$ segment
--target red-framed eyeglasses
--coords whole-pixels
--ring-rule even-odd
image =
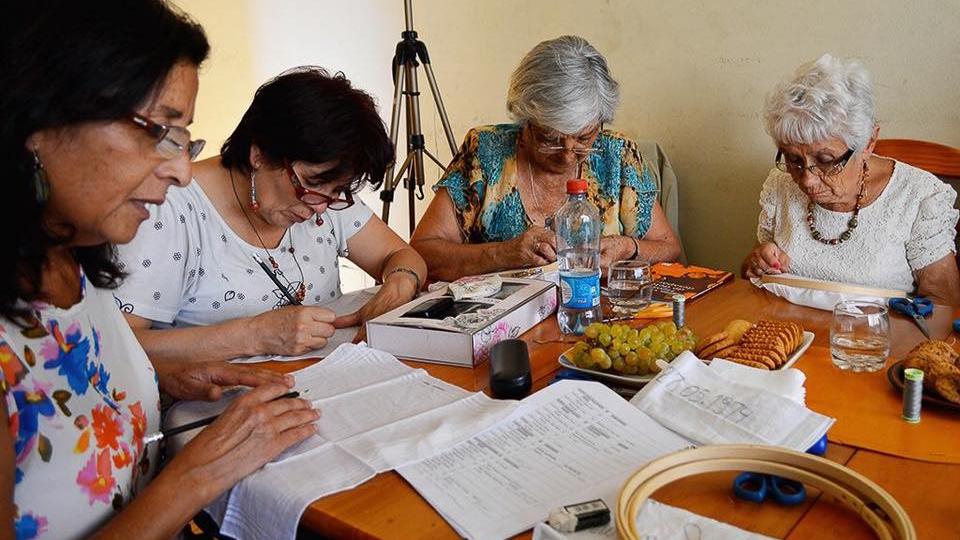
[[[342,198],[332,197],[322,193],[304,187],[302,181],[299,176],[293,168],[291,164],[287,163],[285,167],[296,194],[299,199],[306,204],[313,206],[325,204],[328,209],[335,211],[343,210],[350,207],[354,204],[354,200],[349,190],[342,192]]]

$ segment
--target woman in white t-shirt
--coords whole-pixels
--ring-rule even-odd
[[[192,119],[197,88],[197,68],[210,50],[202,29],[160,0],[101,0],[97,2],[42,2],[6,12],[11,47],[0,50],[0,108],[5,116],[0,131],[0,176],[4,181],[0,228],[4,259],[0,271],[0,420],[0,537],[65,539],[97,537],[160,539],[175,536],[187,521],[223,492],[291,446],[314,434],[319,412],[303,399],[274,400],[293,385],[292,378],[223,362],[152,366],[116,306],[110,291],[121,277],[110,245],[128,242],[148,215],[146,204],[161,202],[170,185],[183,185],[190,180],[190,160],[203,145],[185,129]],[[218,399],[224,386],[258,386],[234,402],[160,471],[158,446],[144,439],[160,429],[159,387],[179,399]]]
[[[336,328],[358,325],[414,298],[427,274],[423,259],[352,194],[369,182],[378,184],[393,157],[392,146],[372,99],[340,74],[332,76],[319,67],[300,67],[284,73],[259,87],[248,110],[217,156],[198,162],[193,169],[194,181],[184,189],[171,190],[164,204],[154,208],[134,241],[119,250],[128,277],[116,294],[117,302],[152,360],[221,360],[254,355],[295,355],[323,347]],[[338,317],[322,305],[340,297],[339,262],[342,255],[383,283],[378,293],[358,312]]]
[[[943,304],[960,305],[960,278],[955,258],[956,192],[929,172],[872,153],[879,131],[874,116],[874,103],[869,75],[861,64],[826,56],[800,67],[792,79],[780,85],[767,99],[765,115],[767,130],[778,146],[775,169],[771,171],[761,190],[757,246],[744,260],[742,271],[747,278],[769,273],[788,272],[817,279],[913,292]]]

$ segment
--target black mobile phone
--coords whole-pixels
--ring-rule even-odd
[[[440,320],[447,316],[454,305],[454,298],[446,296],[442,296],[425,301],[409,311],[403,314],[403,317],[419,318]]]

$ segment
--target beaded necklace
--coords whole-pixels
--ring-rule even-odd
[[[838,238],[826,239],[815,227],[814,209],[816,205],[812,200],[808,203],[806,220],[812,237],[821,243],[833,246],[838,245],[848,240],[858,225],[858,216],[861,209],[866,192],[865,189],[865,180],[869,169],[866,160],[864,160],[862,171],[859,183],[860,187],[852,217],[850,219],[846,230],[840,234]]]

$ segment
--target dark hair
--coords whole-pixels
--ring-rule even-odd
[[[349,173],[353,179],[348,189],[355,193],[368,183],[377,188],[393,158],[393,147],[372,98],[366,93],[353,87],[342,72],[331,76],[322,67],[302,66],[285,72],[267,82],[256,91],[253,101],[236,128],[221,148],[222,166],[250,172],[251,166],[249,159],[251,146],[256,144],[270,165],[277,167],[296,161],[320,163],[339,158],[339,166],[321,176],[335,180]]]
[[[45,229],[42,220],[43,205],[36,201],[33,177],[33,157],[25,143],[31,133],[88,122],[119,120],[143,105],[153,95],[177,61],[188,61],[198,66],[208,55],[209,46],[202,27],[161,0],[98,0],[90,3],[71,0],[45,0],[22,3],[6,12],[7,20],[3,23],[0,80],[0,176],[3,181],[6,202],[0,208],[0,251],[8,258],[0,267],[0,314],[15,321],[26,314],[16,306],[18,298],[29,301],[40,298],[43,266],[50,248],[70,241]],[[73,253],[91,283],[99,287],[115,287],[123,275],[117,265],[111,244],[73,248]]]

